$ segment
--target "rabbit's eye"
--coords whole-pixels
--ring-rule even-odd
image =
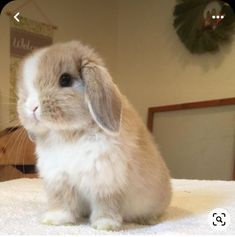
[[[73,85],[73,77],[68,73],[64,73],[60,76],[59,81],[59,85],[62,87],[69,87]]]

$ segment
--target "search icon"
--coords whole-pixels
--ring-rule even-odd
[[[217,216],[216,219],[217,222],[219,222],[223,223],[222,220],[221,216]]]
[[[229,227],[231,222],[231,218],[229,213],[228,210],[227,210],[223,208],[216,208],[212,210],[211,210],[209,214],[208,215],[208,221],[210,226],[212,230],[224,231]]]

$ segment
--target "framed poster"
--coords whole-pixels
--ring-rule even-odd
[[[178,104],[154,107],[149,108],[148,119],[148,127],[159,145],[160,149],[173,177],[186,179],[235,180],[235,98],[224,99]]]

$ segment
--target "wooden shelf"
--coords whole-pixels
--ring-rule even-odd
[[[24,173],[15,166],[28,166],[26,165],[35,166],[36,162],[34,152],[35,148],[34,144],[28,139],[27,133],[22,127],[18,127],[20,128],[8,129],[0,133],[0,181],[18,178],[27,177],[36,177],[36,173]]]
[[[37,178],[37,174],[35,173],[30,173],[26,174],[21,172],[13,166],[9,165],[5,165],[7,166],[0,166],[0,182],[2,181],[13,180],[11,179],[26,178]]]

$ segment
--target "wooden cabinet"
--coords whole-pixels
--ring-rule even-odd
[[[0,181],[4,181],[17,178],[30,177],[36,177],[35,164],[35,157],[34,153],[35,147],[33,143],[29,139],[26,132],[22,127],[17,127],[19,128],[15,128],[7,129],[0,133]]]

